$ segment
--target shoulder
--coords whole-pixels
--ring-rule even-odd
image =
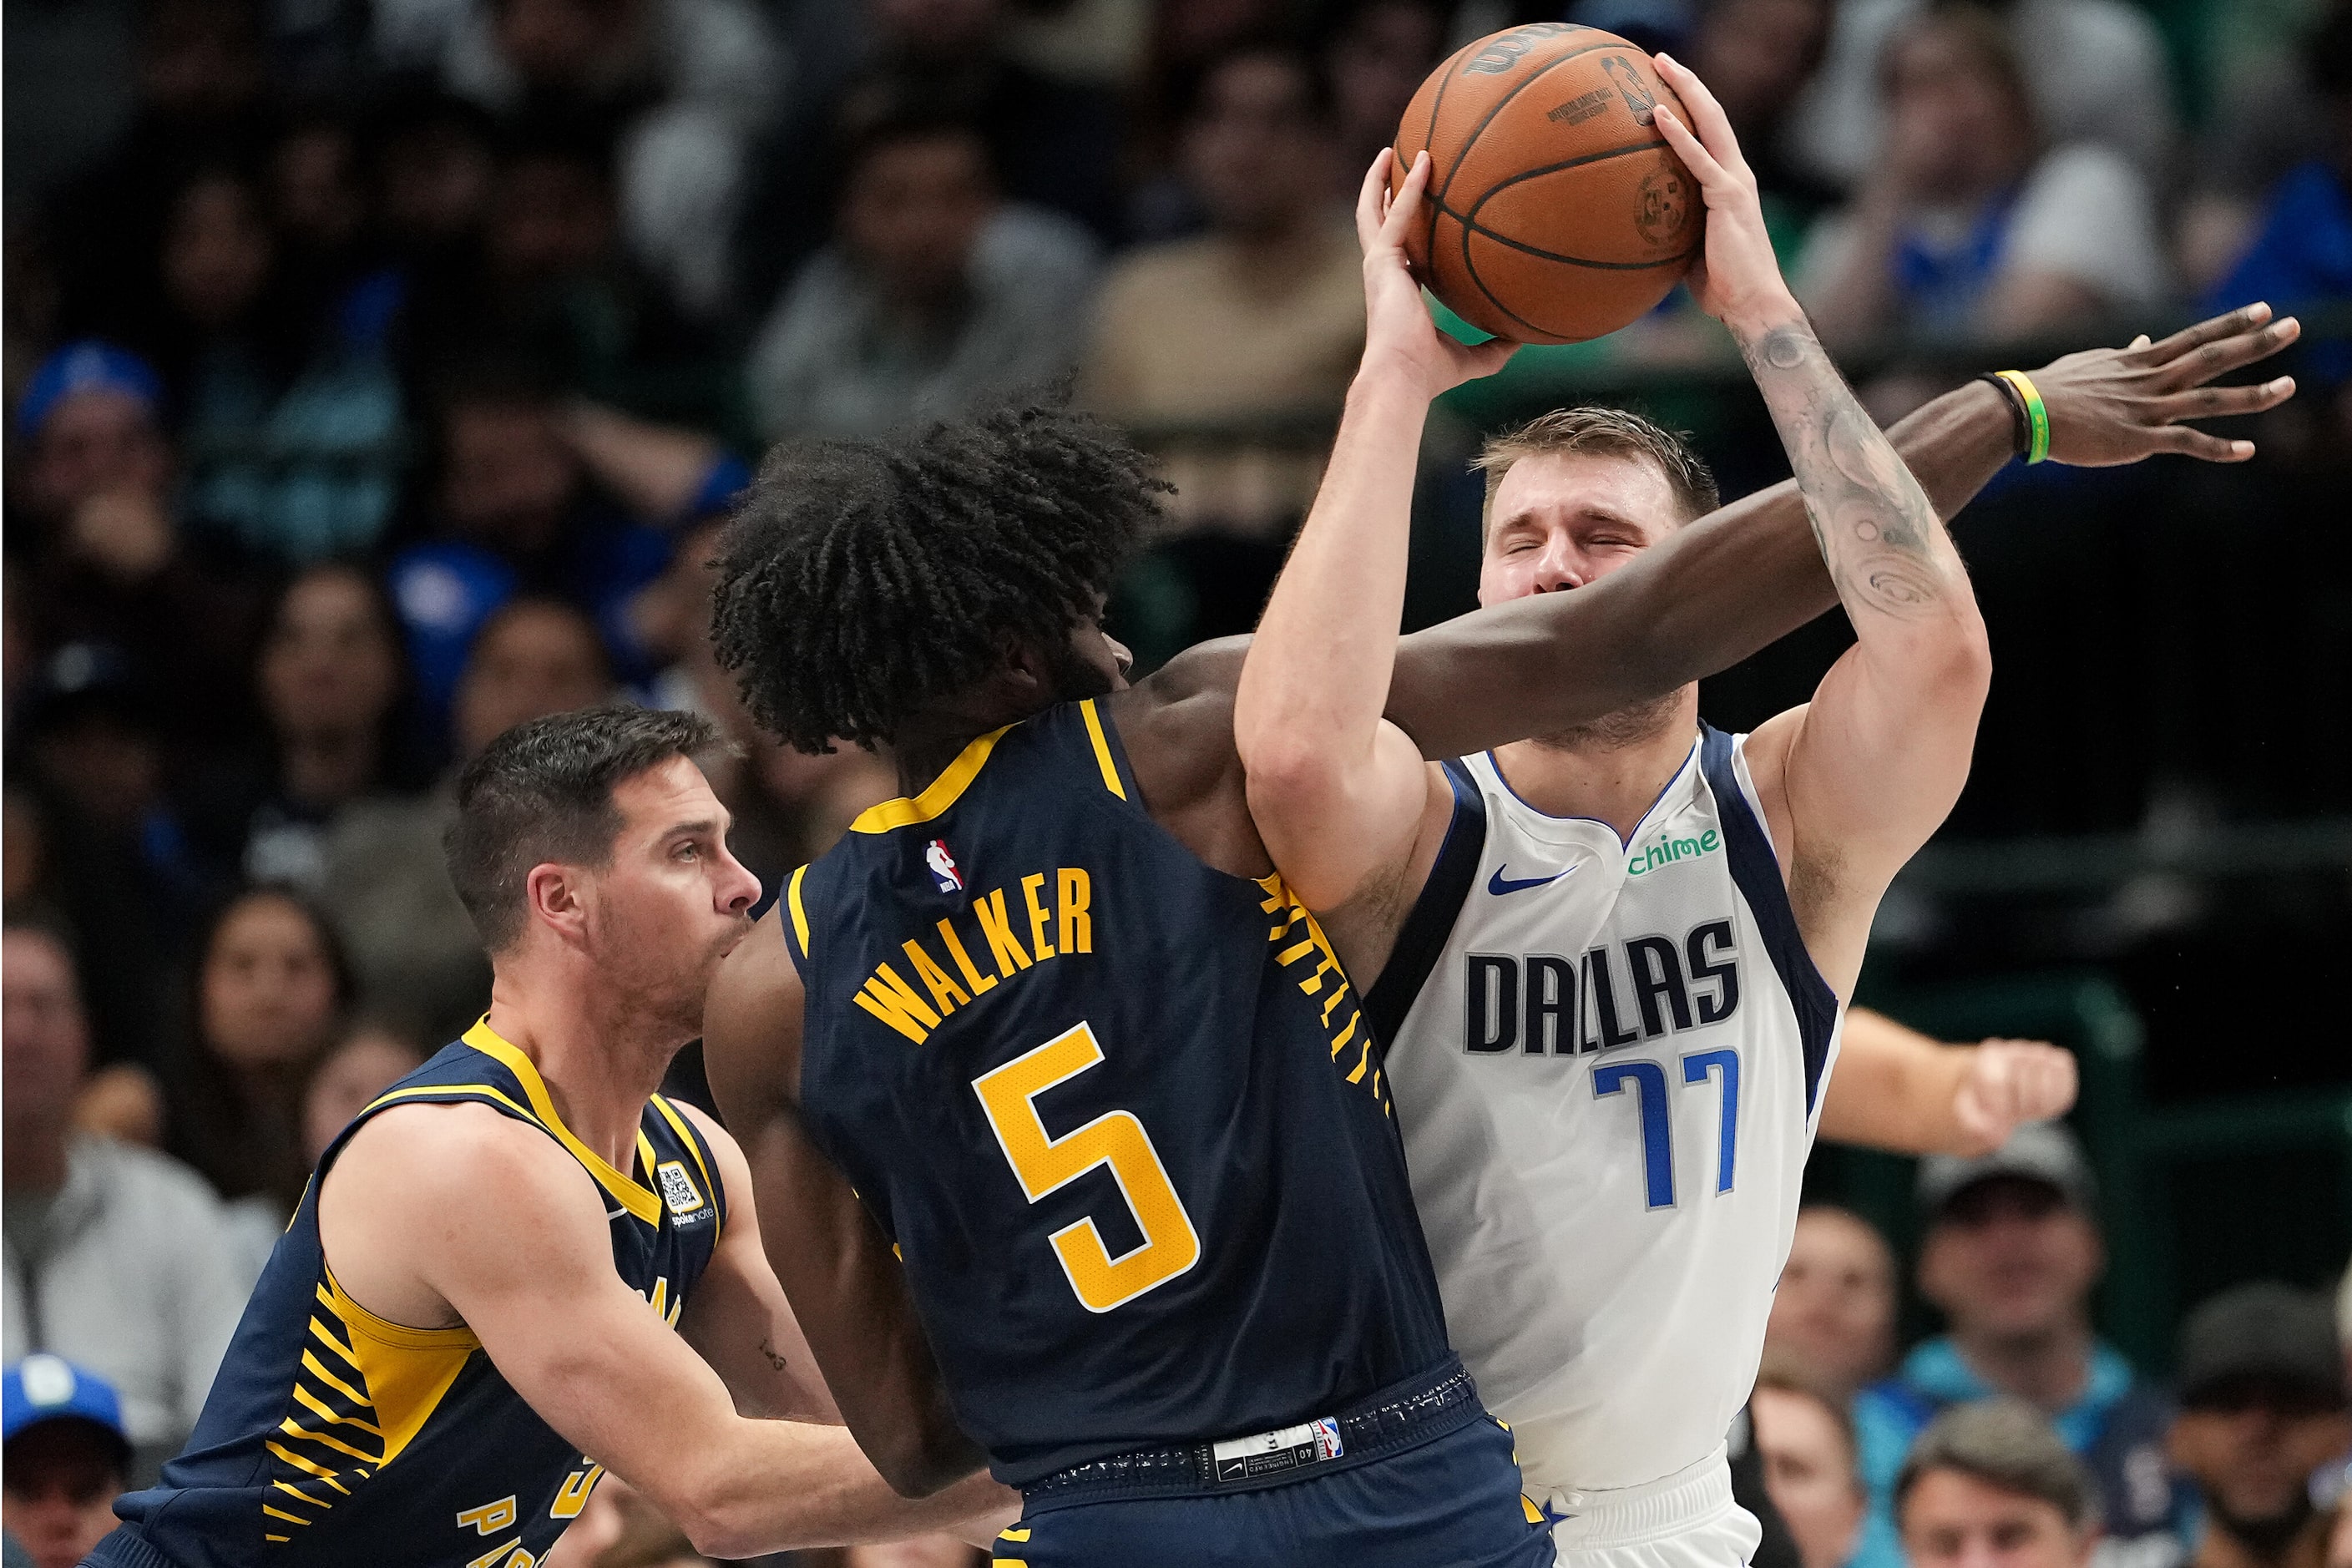
[[[470,1211],[515,1211],[565,1194],[591,1203],[591,1185],[579,1163],[541,1129],[484,1103],[460,1101],[398,1103],[377,1111],[352,1134],[321,1184],[339,1187],[341,1194],[431,1215],[448,1202],[462,1202]],[[499,1204],[481,1204],[484,1193],[497,1193]]]
[[[1187,799],[1239,763],[1232,729],[1234,698],[1250,638],[1245,636],[1213,640],[1185,650],[1136,686],[1106,700],[1103,708],[1112,716],[1147,794],[1161,799],[1165,791]]]

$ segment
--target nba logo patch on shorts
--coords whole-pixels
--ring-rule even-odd
[[[1328,1460],[1340,1457],[1344,1450],[1338,1422],[1333,1416],[1316,1419],[1312,1424],[1318,1459]]]

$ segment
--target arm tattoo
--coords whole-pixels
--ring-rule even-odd
[[[772,1342],[764,1337],[759,1344],[759,1352],[777,1373],[785,1373],[790,1369],[785,1357],[773,1348]]]
[[[1800,321],[1740,342],[1742,352],[1780,429],[1818,543],[1842,601],[1860,630],[1866,613],[1910,620],[1932,614],[1961,584],[1959,562],[1927,497],[1852,393],[1806,323]]]

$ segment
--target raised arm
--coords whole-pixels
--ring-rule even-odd
[[[1462,755],[1531,733],[1555,732],[1730,667],[1839,602],[1794,480],[1783,480],[1678,530],[1627,567],[1571,594],[1538,595],[1463,616],[1402,639],[1390,683],[1387,714],[1431,759]],[[2030,373],[2050,412],[2052,460],[2084,468],[2127,465],[2164,452],[2227,463],[2252,457],[2252,442],[2221,439],[2180,422],[2263,412],[2293,395],[2291,378],[2223,388],[2209,383],[2293,344],[2300,325],[2259,303],[2203,321],[2160,342],[2074,353]],[[1889,439],[1942,520],[1951,520],[2016,453],[2012,419],[2000,393],[1974,381],[1933,401],[1890,429]]]
[[[2072,1053],[2044,1042],[1990,1038],[1974,1046],[1943,1044],[1870,1009],[1856,1007],[1847,1013],[1836,1067],[1824,1089],[1819,1128],[1822,1139],[1910,1154],[1949,1153],[1973,1157],[2000,1146],[2019,1124],[2063,1115],[2074,1102],[2078,1076]]]
[[[1872,912],[1887,882],[1948,814],[1965,781],[1990,674],[1990,650],[1965,568],[1934,506],[1832,363],[1780,275],[1764,229],[1757,187],[1722,110],[1695,74],[1663,58],[1658,68],[1687,106],[1688,126],[1662,107],[1657,125],[1698,179],[1709,209],[1706,256],[1692,274],[1693,295],[1732,332],[1779,430],[1832,584],[1857,637],[1822,681],[1811,706],[1779,717],[1757,733],[1748,763],[1780,847],[1799,924],[1823,974],[1841,993],[1851,990]]]
[[[706,1553],[732,1559],[796,1547],[887,1539],[948,1527],[994,1504],[986,1479],[924,1502],[909,1502],[887,1487],[843,1427],[740,1416],[717,1373],[613,1269],[609,1216],[577,1162],[546,1136],[483,1106],[407,1107],[380,1113],[347,1147],[322,1197],[322,1228],[342,1261],[336,1273],[355,1300],[367,1300],[388,1268],[399,1268],[465,1323],[500,1373],[555,1431],[653,1500]]]
[[[772,910],[725,961],[705,1007],[705,1062],[715,1098],[741,1144],[764,1249],[848,1428],[890,1485],[907,1497],[927,1497],[982,1467],[986,1457],[956,1425],[938,1369],[890,1247],[845,1179],[809,1138],[797,1109],[804,994],[777,910]]]
[[[1383,148],[1363,180],[1356,214],[1367,304],[1367,343],[1319,491],[1269,602],[1242,669],[1233,721],[1252,816],[1273,860],[1308,907],[1327,910],[1351,900],[1368,877],[1409,850],[1428,791],[1423,763],[1411,738],[1383,720],[1405,589],[1411,494],[1429,400],[1457,384],[1498,370],[1515,345],[1497,342],[1469,348],[1436,329],[1405,263],[1402,243],[1419,211],[1431,169],[1427,153],[1420,153],[1393,201],[1389,198],[1392,152]]]

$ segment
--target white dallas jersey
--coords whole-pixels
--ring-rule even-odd
[[[1789,1247],[1821,1091],[1835,1051],[1843,1010],[1801,944],[1741,751],[1743,740],[1704,726],[1689,757],[1625,843],[1604,822],[1549,816],[1517,798],[1486,754],[1445,764],[1457,801],[1446,842],[1367,1006],[1390,1043],[1385,1058],[1420,1215],[1439,1278],[1452,1341],[1474,1373],[1488,1410],[1511,1424],[1531,1494],[1642,1485],[1702,1461],[1719,1446],[1753,1385],[1773,1291]]]

